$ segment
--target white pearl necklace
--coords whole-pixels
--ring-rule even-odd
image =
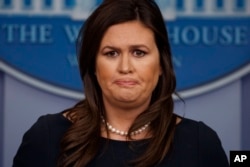
[[[102,121],[105,125],[106,124],[107,127],[110,132],[117,134],[117,135],[126,136],[128,135],[128,132],[126,131],[119,130],[115,128],[106,121],[105,120],[102,116]],[[132,137],[134,135],[135,135],[139,134],[146,130],[148,127],[150,123],[149,121],[148,123],[144,125],[140,128],[135,131],[131,132]]]

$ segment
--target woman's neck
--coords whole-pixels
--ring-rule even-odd
[[[138,115],[145,111],[147,108],[149,103],[145,103],[141,105],[133,105],[133,106],[128,104],[120,105],[111,104],[106,101],[104,101],[105,111],[105,118],[108,123],[113,127],[118,130],[124,131],[128,131],[131,126]],[[119,140],[125,140],[128,138],[125,136],[118,135],[114,133],[109,133],[109,137],[112,139]],[[138,139],[144,138],[145,134],[146,131],[142,133],[134,136],[133,137],[133,138]],[[107,133],[105,128],[101,128],[106,132],[101,134],[103,137],[107,137]],[[104,125],[103,123],[103,127],[105,127]]]

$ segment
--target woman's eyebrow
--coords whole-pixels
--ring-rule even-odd
[[[119,48],[114,46],[106,45],[102,47],[101,50],[108,49],[115,50],[119,50]]]
[[[131,45],[130,48],[144,48],[149,49],[149,47],[147,45],[143,44],[137,44],[135,45]]]
[[[131,49],[140,48],[144,48],[149,50],[149,47],[147,45],[143,44],[137,44],[133,45],[129,45],[130,50]],[[106,49],[115,50],[121,51],[119,50],[122,50],[118,47],[113,46],[109,45],[106,45],[102,47],[101,50],[102,51]]]

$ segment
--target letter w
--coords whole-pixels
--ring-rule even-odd
[[[67,36],[70,43],[74,43],[76,39],[79,32],[80,27],[79,26],[75,26],[65,25],[64,28],[65,31]]]

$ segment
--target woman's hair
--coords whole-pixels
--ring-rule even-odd
[[[152,0],[104,0],[102,4],[91,14],[84,24],[80,31],[77,41],[77,48],[79,59],[79,65],[81,77],[84,85],[85,99],[81,101],[72,108],[65,111],[68,118],[74,123],[66,132],[61,142],[61,150],[57,166],[64,167],[72,165],[76,167],[86,166],[97,154],[101,137],[101,120],[100,116],[105,114],[102,96],[102,92],[95,75],[97,53],[99,49],[102,38],[109,27],[116,24],[137,20],[153,31],[155,40],[160,56],[160,63],[162,70],[162,74],[159,78],[157,85],[153,92],[150,104],[147,110],[141,113],[135,120],[128,132],[132,132],[150,121],[150,133],[152,137],[149,140],[148,146],[144,153],[134,160],[130,162],[134,166],[152,166],[161,162],[166,155],[170,152],[173,139],[176,121],[176,117],[173,113],[173,100],[172,95],[175,91],[176,81],[171,58],[171,52],[165,24],[161,13],[156,3]]]

